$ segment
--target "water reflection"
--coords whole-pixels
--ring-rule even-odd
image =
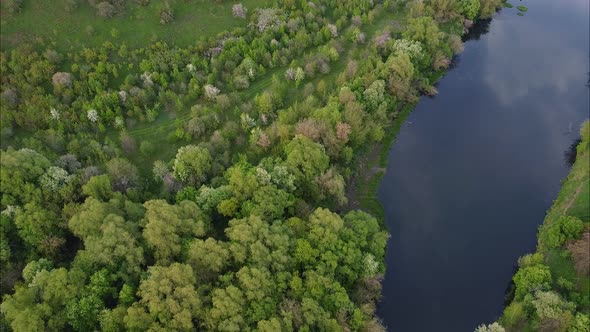
[[[490,26],[492,20],[490,19],[484,19],[486,20],[481,20],[476,22],[469,30],[467,34],[466,34],[462,37],[463,41],[478,40],[480,40],[481,36],[489,32]]]
[[[560,182],[569,169],[563,162],[564,152],[578,134],[579,124],[588,116],[589,90],[585,85],[588,69],[588,15],[577,7],[585,6],[578,1],[567,6],[553,0],[537,0],[533,2],[521,1],[529,10],[524,17],[516,16],[516,9],[505,9],[491,21],[475,26],[467,40],[465,52],[453,62],[453,68],[438,85],[439,94],[436,99],[423,98],[408,120],[412,125],[403,127],[390,154],[388,169],[378,192],[391,236],[386,257],[388,268],[383,285],[384,297],[377,312],[391,331],[472,331],[479,323],[493,321],[502,311],[504,292],[513,272],[513,265],[518,257],[534,248],[536,230],[560,187]]]

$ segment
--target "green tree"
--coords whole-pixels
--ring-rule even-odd
[[[68,226],[71,231],[77,236],[83,239],[89,236],[97,235],[100,233],[103,222],[107,215],[111,214],[118,215],[122,215],[123,213],[116,204],[111,204],[111,202],[102,202],[93,197],[88,197],[85,201],[79,208],[69,221]]]
[[[542,265],[536,265],[519,269],[513,278],[516,288],[515,295],[515,299],[520,300],[524,299],[525,295],[532,293],[538,290],[545,290],[549,288],[552,280],[549,267]]]
[[[142,270],[142,266],[144,262],[144,253],[143,248],[139,246],[133,225],[123,219],[123,217],[113,214],[109,214],[102,221],[98,230],[94,233],[84,237],[84,249],[79,251],[72,266],[78,267],[87,273],[91,273],[103,267],[108,269],[115,278],[125,281],[133,280],[138,277]]]
[[[493,17],[492,16],[502,4],[502,0],[480,0],[480,11],[479,16],[484,19],[489,18]]]
[[[211,169],[212,158],[208,150],[204,148],[191,145],[180,147],[176,155],[173,166],[174,177],[183,183],[198,187],[207,177]]]
[[[273,220],[282,217],[286,209],[294,205],[294,197],[285,191],[280,189],[273,185],[270,185],[261,187],[255,191],[251,201],[247,202],[242,209],[242,215],[257,215],[267,220]]]
[[[28,245],[33,249],[48,255],[56,254],[58,249],[64,244],[63,233],[58,216],[50,210],[45,209],[35,203],[27,203],[21,211],[16,214],[15,222],[19,235],[24,241]]]
[[[467,19],[474,20],[477,16],[479,12],[480,8],[480,1],[478,0],[460,0],[459,3],[459,7],[461,12]]]
[[[106,163],[106,168],[108,173],[111,180],[112,186],[115,191],[125,192],[129,189],[135,187],[139,185],[139,178],[137,168],[127,160],[122,158],[115,158]]]
[[[439,28],[434,20],[429,16],[421,16],[421,17],[409,19],[407,29],[404,31],[403,36],[408,39],[421,42],[431,54],[433,54],[438,51],[445,34],[439,30]]]
[[[325,152],[325,148],[321,144],[317,143],[302,135],[298,135],[286,145],[285,150],[286,157],[285,164],[296,177],[298,181],[297,187],[304,193],[308,193],[312,195],[317,195],[318,191],[317,184],[314,179],[328,169],[329,163],[329,158]]]
[[[193,322],[202,316],[202,300],[195,286],[196,280],[195,273],[189,265],[174,263],[167,267],[161,266],[153,266],[149,268],[147,278],[140,283],[138,293],[140,300],[132,305],[128,310],[125,319],[126,328],[133,331],[141,330],[164,331],[193,331],[194,327]]]
[[[200,276],[204,278],[211,278],[218,275],[220,273],[231,263],[231,257],[230,252],[226,243],[210,238],[205,240],[195,239],[191,242],[187,255],[187,264],[191,265],[195,271],[199,271]]]
[[[243,312],[247,302],[243,293],[240,289],[232,285],[230,285],[225,288],[217,289],[213,290],[211,298],[212,306],[207,312],[205,316],[205,323],[208,329],[212,330],[227,331],[239,331],[244,329],[246,325]]]
[[[53,263],[45,258],[41,258],[40,260],[34,261],[29,262],[24,268],[22,272],[22,277],[27,283],[31,283],[38,272],[45,271],[49,271],[53,270]]]
[[[196,236],[201,238],[205,235],[209,225],[207,217],[203,214],[194,202],[185,200],[176,205],[170,205],[163,200],[154,200],[143,203],[146,209],[145,218],[145,227],[143,231],[143,235],[148,245],[153,249],[156,260],[163,265],[168,264],[175,260],[181,252],[183,240],[191,238]]]
[[[3,314],[10,323],[11,328],[16,332],[47,331],[61,331],[65,330],[66,322],[66,306],[72,299],[76,297],[80,289],[71,281],[67,270],[63,268],[49,271],[43,270],[38,272],[31,283],[17,286],[13,295],[9,295],[5,297],[0,307]]]
[[[50,167],[51,164],[48,159],[41,154],[31,149],[26,149],[14,150],[10,148],[9,149],[1,152],[0,164],[3,172],[10,172],[14,176],[16,172],[26,181],[31,181],[36,179],[44,173],[46,169]]]
[[[543,248],[550,249],[561,247],[566,241],[576,239],[580,237],[584,229],[584,224],[580,219],[572,216],[562,216],[552,222],[548,222],[543,224],[539,233],[539,243]]]
[[[85,195],[90,196],[102,201],[106,201],[112,197],[113,193],[110,179],[108,175],[104,174],[103,175],[93,176],[86,184],[82,186],[82,191]]]
[[[564,303],[563,302],[557,293],[550,291],[537,291],[534,296],[534,298],[531,302],[535,309],[537,316],[541,319],[558,319],[562,315],[564,307]]]

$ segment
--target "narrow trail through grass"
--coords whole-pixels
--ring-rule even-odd
[[[175,130],[176,126],[183,124],[191,119],[191,113],[188,109],[179,113],[173,118],[167,118],[168,114],[161,114],[155,122],[140,124],[138,129],[129,130],[128,134],[135,138],[148,138],[157,136],[162,134],[161,129]],[[320,75],[302,82],[304,84],[308,82],[312,82],[316,83],[320,80],[326,80],[335,77],[344,70],[346,65],[351,58],[352,51],[357,45],[344,39],[343,35],[339,39],[343,44],[345,50],[340,58],[332,64],[330,73],[324,75]],[[290,66],[281,66],[269,70],[249,87],[241,91],[246,100],[254,98],[258,94],[269,88],[272,82],[273,76],[277,75],[281,76]],[[376,19],[373,23],[368,25],[365,33],[368,35],[367,40],[371,40],[375,33],[381,30],[389,23],[395,20],[398,22],[404,17],[398,13],[392,13],[386,12]],[[293,98],[289,98],[289,103],[284,108],[288,107],[295,102],[301,100],[301,89],[291,89]],[[315,52],[325,45],[321,45],[309,49],[302,57]],[[194,104],[201,104],[206,105],[207,102],[203,97]]]

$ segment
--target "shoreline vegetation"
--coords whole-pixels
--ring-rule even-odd
[[[498,321],[488,325],[482,325],[476,329],[477,332],[520,331],[552,331],[585,332],[590,330],[590,146],[590,122],[586,119],[580,130],[581,140],[577,146],[576,159],[568,175],[562,182],[562,187],[539,229],[537,236],[538,241],[536,251],[518,259],[518,269],[513,277],[513,283],[507,295],[507,305]]]
[[[0,246],[1,282],[0,329],[10,331],[142,331],[147,330],[384,331],[374,310],[380,296],[387,234],[375,192],[387,161],[388,151],[404,121],[421,95],[436,95],[435,83],[463,49],[462,36],[477,20],[490,18],[502,5],[501,0],[436,0],[420,1],[326,0],[306,1],[281,0],[271,7],[264,1],[227,2],[179,1],[68,0],[49,2],[2,0],[1,105],[1,212]],[[134,37],[134,23],[142,30]],[[145,34],[152,27],[159,35]],[[68,31],[66,21],[78,29]],[[183,41],[172,44],[177,34]]]

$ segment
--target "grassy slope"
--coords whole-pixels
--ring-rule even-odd
[[[163,1],[151,1],[147,7],[138,6],[132,1],[128,1],[125,14],[109,19],[98,17],[95,9],[90,6],[87,1],[80,1],[80,6],[71,13],[65,12],[64,0],[26,0],[21,11],[13,17],[2,11],[0,42],[1,48],[5,50],[24,40],[34,40],[38,38],[53,44],[59,50],[64,51],[71,48],[96,47],[107,41],[112,40],[111,31],[115,27],[119,32],[118,40],[124,40],[130,48],[139,48],[151,43],[156,39],[165,41],[180,47],[190,45],[202,37],[213,37],[221,32],[245,25],[247,21],[233,18],[231,8],[234,3],[242,2],[252,14],[254,8],[272,5],[272,0],[248,0],[217,2],[211,0],[183,1],[171,1],[171,5],[174,10],[175,20],[170,24],[162,26],[159,22],[159,9]],[[86,32],[86,26],[92,26],[95,32],[90,39]]]

